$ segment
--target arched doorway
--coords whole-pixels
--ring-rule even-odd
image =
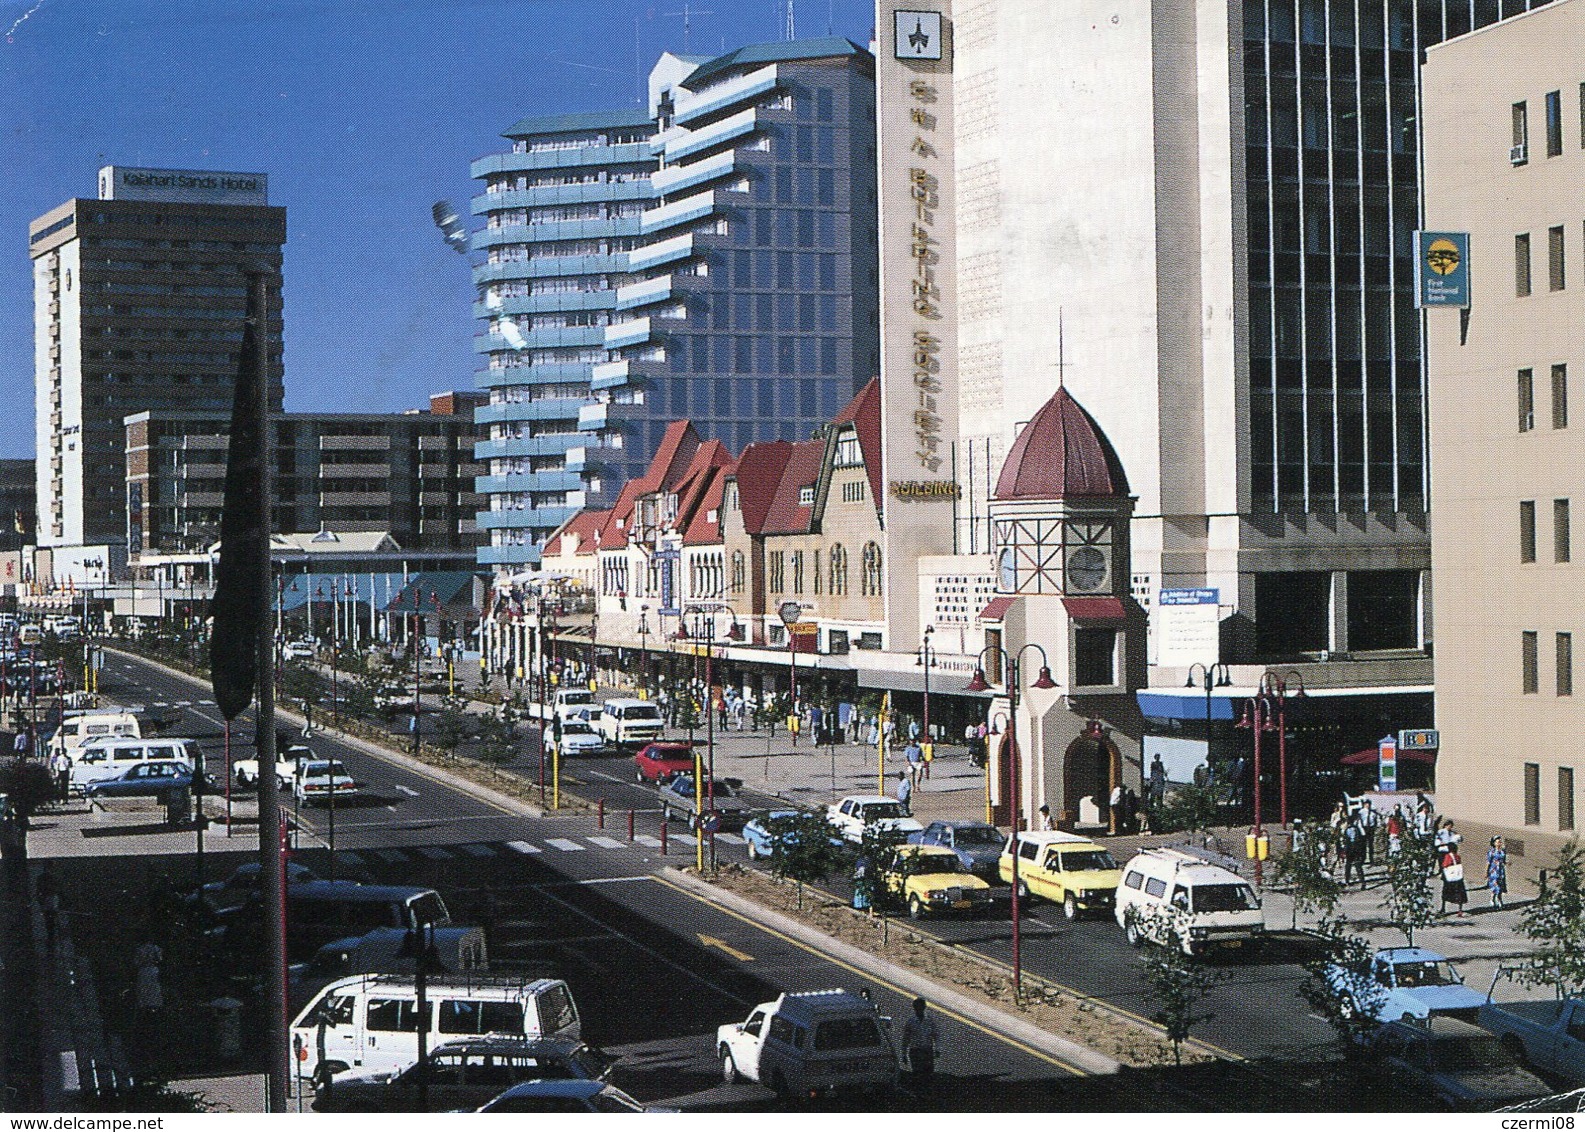
[[[1097,720],[1089,720],[1085,732],[1067,746],[1063,759],[1063,822],[1066,828],[1071,828],[1081,821],[1081,800],[1086,797],[1093,798],[1099,821],[1111,828],[1107,814],[1112,787],[1120,780],[1121,764],[1120,752]]]

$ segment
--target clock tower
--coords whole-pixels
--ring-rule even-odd
[[[1001,625],[986,621],[992,642],[999,627],[1006,657],[1019,657],[1024,676],[1048,665],[1056,688],[1031,688],[1027,677],[1018,693],[1019,816],[1028,822],[1043,803],[1068,827],[1114,828],[1108,802],[1119,784],[1140,790],[1139,743],[1143,725],[1132,693],[1144,683],[1145,617],[1129,593],[1129,532],[1134,502],[1117,453],[1094,418],[1061,387],[1020,431],[1003,465],[990,506],[999,600],[992,603]],[[1004,689],[1008,674],[1005,663],[986,677]],[[1000,697],[991,712],[1010,712],[1010,698]],[[994,782],[1006,783],[1005,766]]]

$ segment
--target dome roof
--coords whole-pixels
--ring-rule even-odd
[[[1112,445],[1089,413],[1061,386],[1018,435],[1002,467],[993,498],[1000,501],[1047,500],[1125,496],[1130,492],[1122,465]]]

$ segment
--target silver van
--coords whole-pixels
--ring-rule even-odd
[[[70,788],[79,794],[93,783],[117,777],[128,768],[153,760],[173,760],[181,762],[191,771],[202,761],[197,740],[176,738],[143,739],[95,738],[71,753]]]
[[[594,727],[618,752],[624,748],[636,748],[660,738],[665,726],[657,705],[652,701],[637,699],[612,699],[604,702],[600,715],[592,721]]]

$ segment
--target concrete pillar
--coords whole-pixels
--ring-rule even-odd
[[[1331,576],[1331,586],[1329,650],[1334,653],[1345,653],[1349,652],[1348,627],[1348,587],[1346,571],[1332,571]]]

